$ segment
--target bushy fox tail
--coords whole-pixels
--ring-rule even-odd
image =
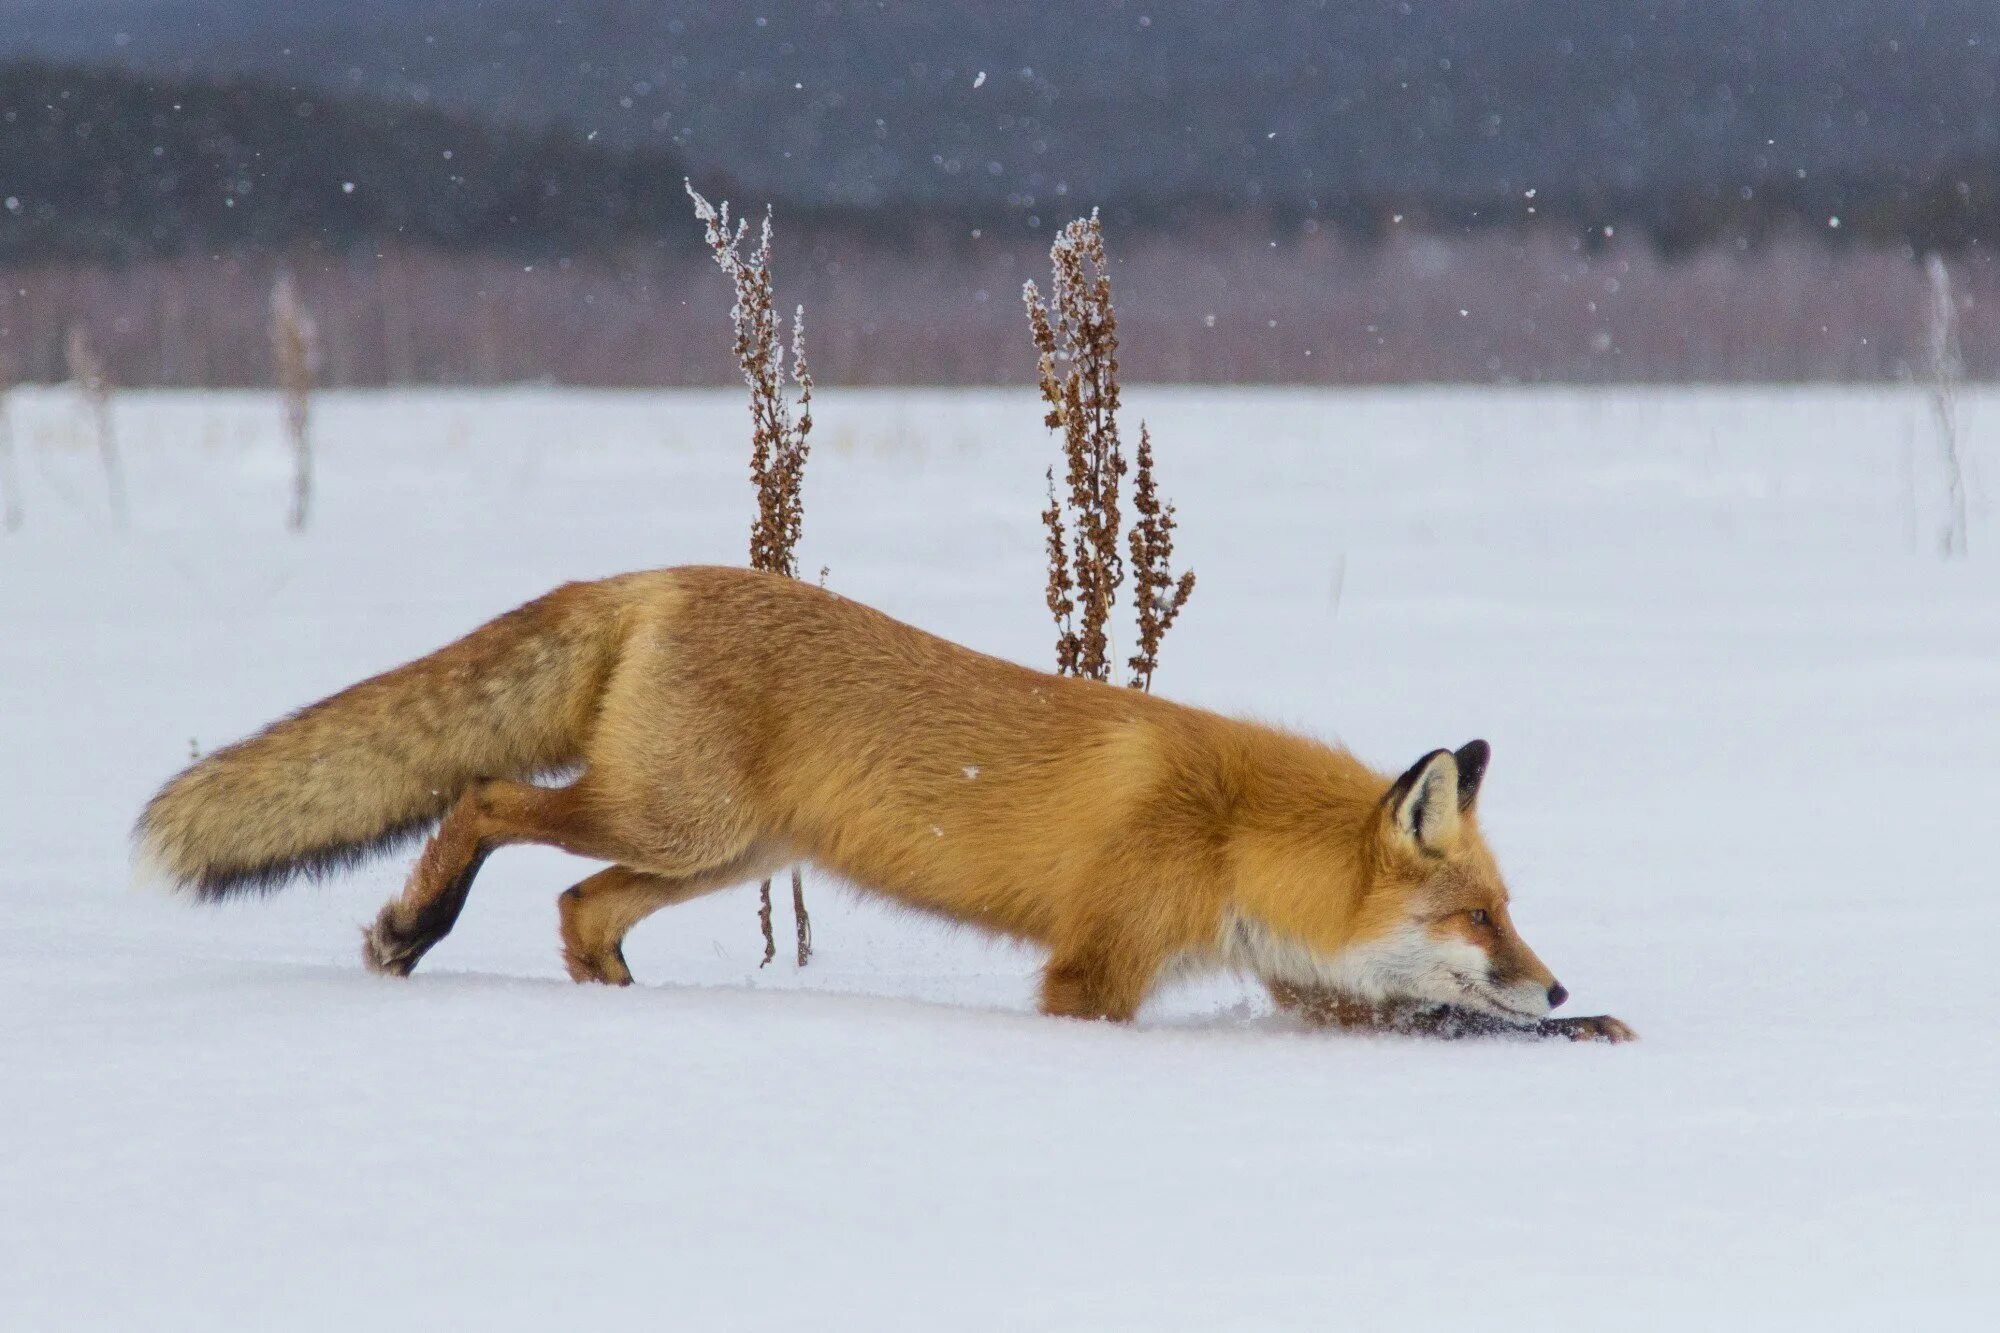
[[[442,817],[467,787],[480,778],[528,778],[578,761],[623,637],[623,599],[615,582],[569,585],[498,618],[438,652],[357,684],[198,761],[168,782],[148,804],[134,831],[143,865],[204,900],[278,887],[291,879],[344,867],[412,838]]]

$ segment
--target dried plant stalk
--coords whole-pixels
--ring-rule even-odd
[[[1052,553],[1049,601],[1058,623],[1057,659],[1061,672],[1102,681],[1110,680],[1109,622],[1125,572],[1118,541],[1120,524],[1119,485],[1126,470],[1116,417],[1119,401],[1116,322],[1099,218],[1072,220],[1059,234],[1051,250],[1053,291],[1046,306],[1032,280],[1022,290],[1038,355],[1038,386],[1047,408],[1046,425],[1062,432],[1067,495],[1043,514],[1052,547],[1067,545],[1068,561],[1060,567]],[[1060,609],[1067,602],[1075,615]]]
[[[717,209],[688,183],[684,184],[716,264],[732,282],[735,300],[731,310],[735,354],[747,387],[752,420],[751,475],[759,508],[750,533],[749,554],[752,568],[797,578],[796,548],[803,520],[802,477],[810,449],[812,378],[805,354],[803,306],[795,309],[790,330],[790,378],[797,391],[796,408],[786,389],[786,340],[776,307],[771,263],[772,219],[767,208],[754,249],[745,250],[749,224],[739,218],[732,227],[727,200]],[[809,962],[811,934],[800,871],[792,871],[798,966]],[[772,882],[760,884],[759,915],[765,949],[762,966],[773,960],[776,948],[772,925]]]
[[[307,526],[312,492],[312,455],[309,430],[310,404],[320,358],[317,326],[305,306],[290,272],[280,272],[271,294],[270,329],[274,365],[283,403],[285,431],[294,458],[294,479],[289,525],[296,532]]]
[[[1162,639],[1178,617],[1195,586],[1195,573],[1186,570],[1176,578],[1170,567],[1176,523],[1175,507],[1159,499],[1154,478],[1150,434],[1143,421],[1136,457],[1133,505],[1138,514],[1128,537],[1134,584],[1138,650],[1128,661],[1130,685],[1149,692]]]
[[[1046,601],[1057,628],[1056,656],[1058,674],[1081,675],[1081,641],[1075,630],[1075,581],[1069,566],[1062,503],[1056,492],[1053,467],[1046,472],[1049,503],[1041,515],[1046,531],[1046,547],[1049,563],[1049,575],[1046,590]]]
[[[126,495],[121,463],[114,433],[111,412],[112,385],[106,367],[96,352],[84,327],[74,323],[69,330],[65,346],[67,363],[71,378],[79,386],[90,413],[106,481],[108,503],[114,524],[123,527],[127,519]]]
[[[805,907],[802,871],[795,865],[791,872],[791,885],[795,918],[797,967],[805,967],[809,961],[812,950],[811,922]]]
[[[1120,548],[1122,480],[1128,471],[1116,416],[1120,403],[1116,318],[1100,219],[1096,213],[1065,225],[1051,248],[1052,292],[1046,304],[1032,280],[1022,291],[1038,359],[1038,387],[1047,409],[1045,425],[1062,433],[1065,484],[1059,492],[1053,469],[1048,473],[1049,505],[1042,513],[1049,564],[1046,600],[1057,628],[1056,659],[1059,673],[1103,681],[1111,680],[1110,621],[1129,566]],[[1193,574],[1174,575],[1169,567],[1175,525],[1174,508],[1159,499],[1153,476],[1150,436],[1142,422],[1134,502],[1139,518],[1129,534],[1130,570],[1135,582],[1138,651],[1128,661],[1131,685],[1149,691],[1162,639],[1194,588]]]
[[[1930,291],[1930,308],[1927,332],[1930,378],[1930,402],[1937,433],[1946,491],[1946,519],[1939,538],[1941,551],[1946,557],[1964,557],[1968,544],[1966,499],[1957,407],[1958,389],[1963,376],[1959,308],[1952,289],[1948,266],[1940,254],[1933,253],[1927,257],[1926,268]]]
[[[759,920],[765,951],[760,962],[760,968],[774,961],[776,950],[773,922],[772,881],[766,878],[760,885]]]
[[[20,527],[23,517],[19,475],[14,456],[13,435],[8,407],[9,390],[12,386],[12,367],[4,356],[0,354],[0,531],[13,532]]]

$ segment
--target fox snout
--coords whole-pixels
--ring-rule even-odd
[[[1568,989],[1544,971],[1541,977],[1495,966],[1488,974],[1488,983],[1499,996],[1511,997],[1508,1002],[1518,1007],[1531,1010],[1538,1003],[1545,1002],[1547,1010],[1552,1011],[1564,1003],[1569,997]]]
[[[1502,906],[1487,913],[1493,939],[1475,942],[1485,948],[1487,964],[1483,979],[1492,999],[1502,1007],[1519,1013],[1534,1014],[1552,1011],[1569,999],[1569,992],[1513,930]]]

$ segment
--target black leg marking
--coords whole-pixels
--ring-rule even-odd
[[[408,976],[425,954],[453,928],[467,900],[473,882],[490,850],[480,847],[443,891],[426,901],[411,921],[402,919],[400,898],[384,906],[375,923],[364,931],[364,962],[371,970],[388,975]]]

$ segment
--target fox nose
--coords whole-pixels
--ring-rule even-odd
[[[1561,1006],[1569,996],[1569,992],[1560,983],[1550,985],[1547,994],[1548,1003],[1551,1009]]]

